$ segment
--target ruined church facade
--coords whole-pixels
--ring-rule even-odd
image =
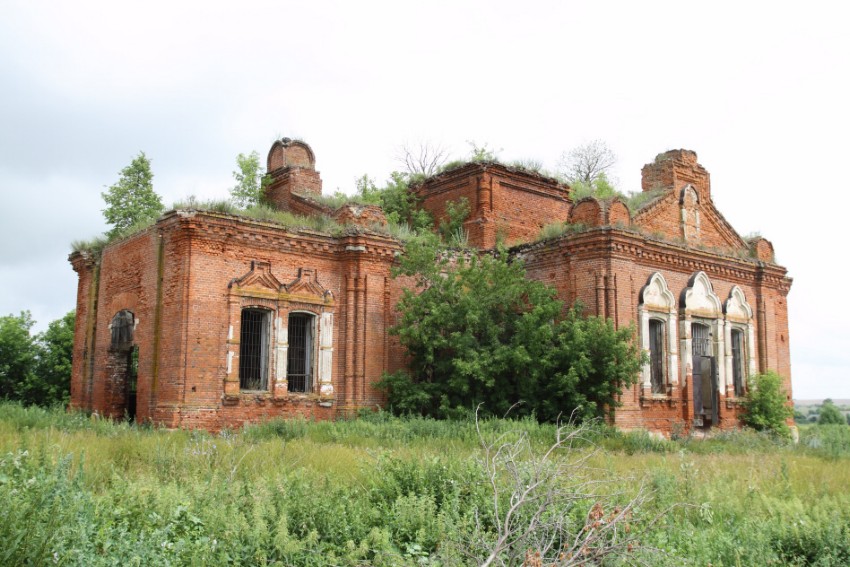
[[[218,429],[274,417],[334,418],[384,402],[374,382],[404,365],[404,351],[388,331],[398,318],[395,308],[406,282],[391,277],[391,268],[404,246],[385,229],[386,220],[379,207],[350,204],[333,209],[318,200],[322,186],[312,149],[303,142],[283,139],[271,146],[266,167],[271,178],[266,195],[276,208],[299,215],[331,218],[344,228],[332,232],[283,226],[279,223],[212,211],[178,210],[167,212],[152,227],[109,245],[99,255],[75,251],[69,259],[79,278],[70,405],[117,418],[127,416],[172,427]],[[745,240],[728,223],[712,202],[709,176],[692,151],[674,150],[660,155],[642,170],[646,202],[632,212],[621,199],[574,199],[569,187],[545,176],[495,163],[471,163],[440,173],[411,188],[420,205],[437,220],[446,217],[448,205],[465,197],[471,208],[464,225],[470,246],[487,251],[503,241],[524,262],[529,276],[553,286],[564,302],[582,301],[587,313],[610,318],[618,328],[633,325],[648,360],[635,386],[624,391],[613,422],[621,428],[644,428],[665,433],[697,429],[737,427],[748,377],[772,369],[784,377],[789,401],[791,392],[786,298],[792,283],[785,268],[775,263],[772,245],[762,237]],[[535,242],[544,225],[567,222],[571,229],[558,237]]]

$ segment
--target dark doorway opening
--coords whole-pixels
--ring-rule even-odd
[[[111,320],[111,338],[108,367],[110,372],[110,379],[108,384],[109,406],[107,413],[114,418],[125,418],[131,421],[135,420],[137,413],[137,393],[139,358],[138,346],[134,344],[134,333],[136,322],[134,314],[128,310],[121,310]]]
[[[717,425],[719,421],[719,408],[718,381],[716,363],[711,343],[711,335],[710,328],[706,325],[696,323],[692,325],[692,339],[693,357],[692,361],[694,390],[693,394],[694,410],[694,426],[707,428]]]

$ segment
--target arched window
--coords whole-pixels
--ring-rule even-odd
[[[111,331],[111,347],[114,349],[120,349],[129,348],[133,341],[133,334],[135,323],[134,314],[128,310],[120,310],[113,318],[110,325]]]
[[[240,350],[239,368],[240,388],[244,390],[268,390],[269,361],[270,312],[264,309],[252,308],[244,308],[241,313]]]
[[[744,335],[742,330],[733,328],[731,331],[732,370],[734,393],[735,397],[742,397],[745,391],[744,376],[745,376],[744,363]]]
[[[639,296],[638,316],[641,345],[643,349],[650,356],[642,371],[641,386],[643,395],[660,396],[670,396],[674,385],[678,384],[676,329],[676,306],[675,297],[668,287],[666,281],[661,273],[655,272],[649,278],[646,285],[642,289]]]
[[[664,330],[665,321],[657,319],[650,319],[649,324],[649,345],[650,367],[651,390],[653,394],[666,394],[664,366],[665,350]]]
[[[288,335],[289,345],[287,355],[287,379],[289,392],[304,393],[313,391],[313,367],[315,316],[309,313],[295,312],[288,315]]]
[[[737,286],[733,286],[727,300],[724,305],[727,332],[726,341],[727,345],[726,358],[727,395],[739,398],[746,394],[747,377],[755,373],[753,311],[747,301],[743,290]]]

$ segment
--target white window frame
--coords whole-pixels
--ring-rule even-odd
[[[639,295],[638,318],[640,325],[640,332],[641,346],[645,353],[650,353],[650,344],[649,323],[651,319],[659,320],[664,323],[665,352],[663,370],[664,383],[667,391],[663,394],[650,394],[654,397],[669,397],[672,386],[677,385],[679,381],[678,366],[678,351],[676,337],[677,314],[675,297],[670,290],[664,277],[660,272],[655,272],[649,278]],[[651,374],[651,365],[649,361],[642,366],[642,388],[644,392],[652,393]]]

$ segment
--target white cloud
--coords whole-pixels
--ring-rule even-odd
[[[293,3],[127,2],[83,1],[69,4],[33,0],[6,2],[0,28],[0,157],[1,313],[30,308],[39,319],[61,317],[74,295],[73,273],[66,261],[68,241],[102,231],[99,194],[140,149],[153,159],[156,186],[167,204],[193,193],[202,198],[225,196],[236,154],[256,149],[264,155],[275,136],[302,136],[313,146],[327,191],[353,189],[354,179],[365,172],[381,180],[397,165],[392,159],[397,145],[407,140],[434,139],[465,155],[469,139],[501,148],[506,159],[535,157],[551,168],[563,150],[594,137],[608,140],[621,158],[615,173],[626,191],[639,188],[641,166],[665,149],[692,148],[711,174],[715,203],[741,233],[759,230],[774,243],[778,257],[796,280],[789,298],[795,397],[850,397],[850,382],[841,380],[841,369],[850,366],[847,333],[837,322],[850,321],[850,306],[835,299],[846,275],[839,258],[848,196],[841,187],[850,121],[850,93],[842,71],[850,44],[839,9],[829,4],[714,4],[585,2],[349,2]],[[34,276],[44,280],[36,286],[17,283]]]

